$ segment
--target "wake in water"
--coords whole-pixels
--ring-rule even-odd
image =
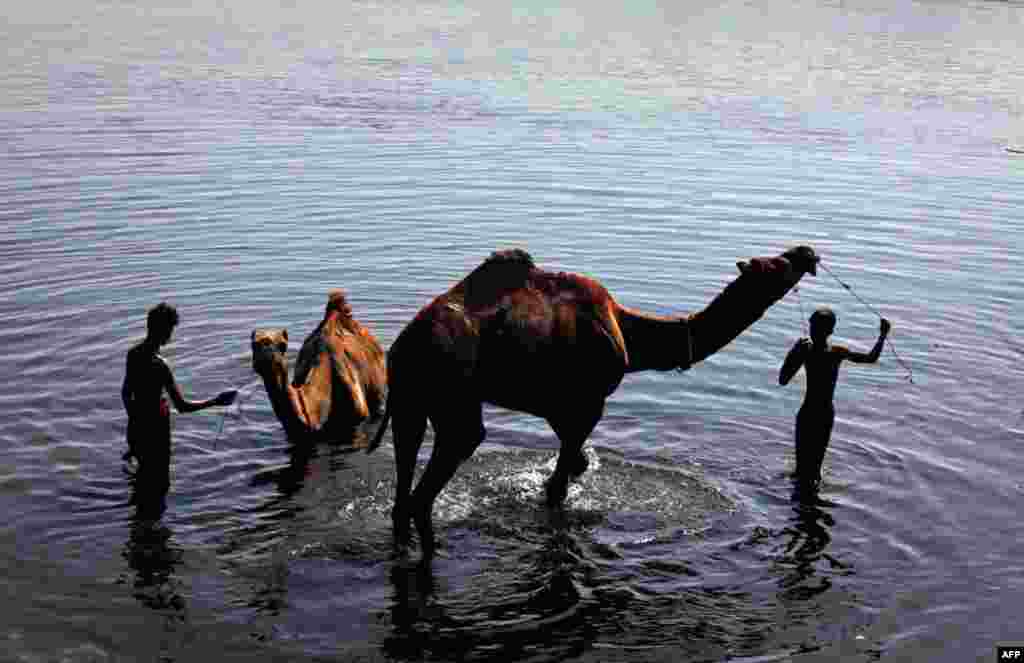
[[[465,462],[435,502],[434,515],[442,539],[462,538],[469,533],[483,537],[479,544],[487,548],[546,540],[554,529],[567,529],[603,545],[639,545],[705,529],[717,518],[735,509],[734,502],[704,478],[675,469],[627,462],[609,450],[585,449],[591,468],[578,481],[571,484],[564,507],[552,509],[545,504],[545,486],[558,457],[549,451],[514,449],[486,445]],[[346,456],[357,464],[368,464],[345,477],[345,485],[335,484],[346,494],[332,508],[339,522],[334,523],[332,541],[350,551],[353,546],[338,539],[385,541],[391,532],[390,512],[394,487],[391,472],[373,457]],[[466,549],[458,554],[474,554]]]

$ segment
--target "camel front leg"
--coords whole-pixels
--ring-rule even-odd
[[[561,442],[560,452],[555,469],[547,484],[547,503],[552,507],[561,505],[566,497],[570,478],[575,478],[586,472],[588,461],[581,448],[602,417],[605,403],[603,399],[596,399],[568,409],[548,419],[549,423]]]

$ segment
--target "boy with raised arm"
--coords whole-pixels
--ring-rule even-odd
[[[869,353],[855,352],[844,346],[828,344],[828,338],[835,328],[836,316],[831,309],[823,306],[810,315],[810,338],[800,338],[787,354],[779,374],[779,385],[786,385],[803,365],[807,380],[805,398],[797,415],[795,436],[796,478],[800,489],[815,489],[820,482],[822,464],[830,438],[835,416],[833,401],[840,365],[843,360],[864,364],[875,363],[878,359],[891,326],[888,320],[881,318],[879,338]]]
[[[130,449],[121,457],[128,462],[133,456],[138,460],[141,469],[147,467],[157,469],[170,463],[170,409],[164,394],[165,390],[179,413],[193,412],[217,405],[230,405],[238,393],[234,390],[225,391],[210,400],[194,401],[185,399],[167,363],[159,353],[160,348],[169,341],[178,320],[177,310],[171,305],[160,303],[147,312],[147,336],[142,342],[130,349],[127,356],[126,371],[122,389],[122,400],[129,417],[127,441]]]

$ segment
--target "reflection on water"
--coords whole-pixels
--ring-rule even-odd
[[[170,483],[170,469],[168,464],[156,461],[139,467],[131,479],[131,504],[135,508],[129,524],[129,537],[122,554],[135,574],[132,584],[134,597],[143,605],[154,610],[180,613],[185,610],[185,600],[181,590],[181,583],[174,571],[182,563],[183,551],[173,540],[173,532],[161,519],[167,507],[166,501]]]
[[[777,576],[775,582],[780,589],[778,599],[784,603],[809,600],[831,588],[834,575],[838,573],[853,573],[852,566],[839,560],[828,549],[833,539],[831,531],[837,524],[832,512],[837,505],[820,497],[817,492],[798,486],[793,495],[790,515],[786,524],[779,528],[756,527],[743,543],[734,547],[737,551],[745,546],[761,547],[767,546],[765,561],[770,563],[773,574]]]
[[[550,531],[541,545],[516,551],[500,564],[490,565],[476,576],[477,582],[462,592],[447,592],[433,562],[395,563],[388,575],[393,589],[391,615],[392,633],[384,639],[383,648],[390,657],[400,660],[420,660],[437,657],[479,661],[501,661],[529,657],[538,660],[557,660],[585,651],[597,630],[597,611],[607,611],[610,605],[593,601],[589,578],[594,569],[572,533],[560,526]]]
[[[776,564],[790,568],[779,581],[779,585],[783,590],[779,597],[784,600],[806,600],[831,588],[831,579],[828,575],[819,573],[818,566],[824,560],[834,569],[846,569],[847,567],[826,551],[832,539],[830,529],[836,524],[825,502],[805,498],[793,507],[794,515],[789,526],[783,528],[774,538],[781,540],[774,549],[779,556]]]
[[[819,600],[833,588],[833,578],[853,572],[831,552],[834,505],[820,500],[792,502],[788,522],[778,529],[757,528],[740,546],[711,537],[705,542],[685,539],[670,547],[650,544],[632,553],[622,548],[611,556],[595,537],[595,523],[584,524],[571,515],[554,515],[540,526],[536,520],[514,540],[506,536],[495,551],[481,538],[459,537],[459,547],[475,546],[458,558],[455,550],[435,562],[392,562],[388,575],[391,587],[390,631],[382,643],[386,655],[397,660],[557,660],[580,655],[586,660],[717,660],[729,656],[750,656],[769,647],[781,657],[817,651],[825,644],[810,637],[781,638],[776,626],[782,614],[789,628],[811,626],[838,613],[833,602]],[[757,552],[756,558],[740,568],[735,567],[745,550]],[[736,575],[750,575],[746,583],[729,580]],[[661,559],[658,550],[674,550]],[[650,560],[637,564],[635,554]]]
[[[282,500],[274,500],[274,504],[285,500],[299,491],[311,473],[310,463],[317,455],[317,445],[299,442],[289,444],[287,451],[289,462],[285,467],[274,468],[257,472],[252,478],[252,484],[256,486],[269,483],[275,484]]]
[[[777,532],[765,531],[747,542],[756,549],[769,545],[771,550],[746,571],[760,577],[770,567],[773,581],[784,593],[767,601],[757,593],[722,581],[717,567],[731,565],[728,553],[713,535],[704,543],[679,528],[689,515],[679,504],[705,498],[705,487],[684,474],[623,463],[609,452],[593,459],[590,476],[584,475],[564,509],[547,509],[539,497],[548,455],[533,452],[488,450],[469,459],[440,504],[447,543],[445,555],[431,563],[393,563],[388,576],[392,589],[389,615],[391,630],[382,644],[388,656],[402,661],[432,658],[485,661],[516,660],[557,660],[596,651],[595,660],[673,660],[660,654],[708,657],[755,651],[772,635],[772,614],[798,597],[784,594],[792,584],[804,586],[811,576],[806,569],[827,554],[829,515],[820,507],[795,504],[791,523]],[[667,529],[658,537],[651,537],[651,525],[660,522]],[[805,617],[822,615],[820,606],[802,610]],[[466,511],[456,507],[465,501],[476,506]],[[608,545],[607,540],[631,542],[627,545]],[[702,505],[706,516],[713,502]]]
[[[426,644],[420,634],[422,624],[429,633],[433,624],[441,625],[443,610],[438,604],[436,595],[438,584],[431,562],[427,560],[409,564],[393,564],[389,576],[393,591],[390,613],[394,634],[386,643],[390,655],[397,658],[422,658],[424,653],[423,649]]]
[[[252,485],[257,486],[273,483],[280,494],[281,501],[285,501],[299,491],[316,470],[311,463],[325,450],[329,468],[333,470],[339,469],[344,463],[345,456],[351,453],[365,450],[368,443],[367,427],[376,426],[377,420],[370,420],[354,430],[338,434],[328,442],[321,445],[307,439],[290,439],[286,451],[288,458],[288,465],[257,472],[252,479]]]

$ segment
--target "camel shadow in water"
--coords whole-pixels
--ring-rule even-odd
[[[392,566],[389,576],[393,591],[390,612],[392,630],[381,645],[388,658],[399,660],[422,660],[440,656],[446,659],[492,661],[518,660],[541,652],[556,659],[576,656],[584,652],[594,640],[602,608],[601,603],[592,599],[587,577],[592,568],[564,519],[553,517],[544,543],[521,550],[513,559],[492,566],[473,576],[470,588],[448,593],[443,572],[450,562],[438,560],[399,561]]]
[[[561,508],[547,506],[543,485],[554,459],[549,451],[504,448],[487,449],[468,460],[437,501],[439,532],[447,541],[439,558],[413,561],[403,556],[389,570],[393,594],[390,608],[391,630],[382,645],[390,658],[409,661],[437,657],[455,660],[503,661],[537,657],[554,660],[581,655],[588,650],[603,629],[614,629],[639,596],[605,569],[617,566],[627,551],[601,542],[606,535],[631,541],[636,537],[665,536],[691,524],[692,513],[678,505],[693,498],[712,515],[727,506],[727,500],[698,479],[673,470],[634,464],[591,450],[591,471],[572,489],[568,500]],[[647,498],[658,494],[663,501],[653,507]]]
[[[409,661],[432,659],[485,661],[566,659],[595,653],[595,642],[621,642],[635,649],[637,660],[717,660],[738,652],[753,657],[776,645],[795,651],[813,651],[818,645],[781,637],[772,629],[780,605],[789,606],[795,620],[818,614],[816,599],[832,588],[835,576],[854,572],[831,553],[834,504],[807,495],[790,503],[791,513],[779,530],[758,529],[743,545],[766,549],[773,571],[770,576],[776,598],[767,598],[754,587],[719,585],[703,577],[702,549],[709,544],[715,557],[735,551],[731,544],[694,542],[693,560],[646,560],[641,550],[638,565],[631,558],[634,545],[605,546],[593,537],[595,526],[602,528],[606,512],[572,508],[572,498],[565,509],[546,509],[540,488],[519,503],[519,513],[506,520],[503,515],[517,500],[509,497],[506,504],[486,504],[445,525],[448,538],[463,537],[438,559],[394,562],[388,573],[391,585],[390,630],[382,643],[383,653],[391,659]],[[470,529],[486,538],[487,560],[481,563],[474,545],[455,529]],[[661,591],[647,585],[649,567],[660,584],[670,575],[677,577]],[[691,545],[682,540],[679,554],[685,557]]]
[[[326,450],[331,459],[330,465],[332,469],[336,469],[338,463],[347,455],[365,449],[367,442],[367,434],[362,427],[345,432],[327,441],[313,441],[302,438],[290,438],[287,450],[288,461],[287,465],[257,472],[249,482],[254,486],[260,486],[272,483],[276,485],[281,497],[288,498],[299,492],[313,473],[311,466],[312,461],[317,458]]]

